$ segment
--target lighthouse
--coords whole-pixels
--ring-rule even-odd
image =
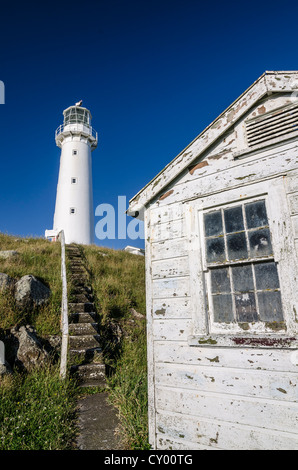
[[[56,144],[61,150],[59,174],[54,217],[53,230],[47,230],[45,234],[46,238],[51,239],[55,238],[59,232],[63,229],[66,243],[92,244],[94,235],[93,195],[92,182],[92,160],[91,153],[97,147],[98,139],[97,133],[91,126],[91,115],[90,111],[82,106],[82,100],[73,106],[69,107],[63,111],[64,121],[57,129],[55,135]]]

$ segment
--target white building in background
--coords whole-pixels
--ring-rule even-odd
[[[64,230],[66,243],[78,243],[87,245],[93,243],[94,231],[93,199],[92,178],[92,163],[91,152],[97,147],[98,139],[97,133],[91,126],[91,114],[89,110],[81,106],[81,102],[64,110],[64,123],[57,128],[55,137],[56,143],[61,150],[60,165],[56,199],[53,230],[46,230],[45,235],[48,239],[55,240],[60,230]]]
[[[137,247],[129,246],[129,245],[124,248],[124,251],[128,252],[132,254],[135,254],[143,256],[145,255],[145,250]]]

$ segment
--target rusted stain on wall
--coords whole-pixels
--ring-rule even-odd
[[[267,111],[266,110],[265,106],[262,106],[258,108],[258,112],[259,114],[263,114]]]
[[[174,190],[170,190],[168,191],[161,196],[160,196],[159,200],[163,200],[172,194],[173,194]]]
[[[275,338],[261,337],[257,338],[255,337],[251,338],[247,337],[248,338],[240,337],[233,337],[232,339],[234,343],[238,345],[248,346],[263,346],[272,347],[276,346],[281,347],[285,347],[290,345],[292,341],[295,341],[295,338]]]
[[[199,163],[198,164],[193,166],[189,168],[189,172],[192,176],[196,170],[204,167],[209,165],[207,161],[203,161]]]

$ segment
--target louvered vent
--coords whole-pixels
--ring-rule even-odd
[[[278,139],[281,140],[291,137],[298,134],[298,104],[292,104],[292,105],[277,109],[256,118],[250,120],[246,122],[247,138],[249,147],[253,147],[259,145],[264,145],[272,140]]]

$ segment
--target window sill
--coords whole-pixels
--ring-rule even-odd
[[[281,335],[244,335],[234,334],[226,335],[193,335],[188,337],[188,342],[189,346],[200,347],[219,347],[242,348],[253,348],[276,349],[298,349],[298,340],[295,336]]]

